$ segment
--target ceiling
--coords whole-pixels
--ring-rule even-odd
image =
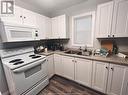
[[[51,12],[62,10],[66,8],[70,7],[83,2],[88,1],[86,0],[20,0],[22,1],[26,3],[26,4],[30,4],[30,5],[40,9],[41,10],[48,13],[53,13]]]
[[[85,12],[88,10],[95,10],[95,8],[96,8],[98,4],[104,3],[112,0],[15,0],[15,4],[19,6],[27,9],[38,13],[41,14],[46,15],[44,16],[52,17],[63,14],[73,15],[78,13]]]

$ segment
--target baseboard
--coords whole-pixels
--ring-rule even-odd
[[[2,95],[9,95],[9,91],[5,91],[7,92],[2,93]]]

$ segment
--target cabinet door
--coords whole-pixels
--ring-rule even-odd
[[[76,59],[75,70],[75,81],[79,82],[80,83],[89,87],[91,87],[92,77],[92,61],[90,60],[76,58],[75,61]]]
[[[59,38],[66,38],[66,15],[62,15],[58,17],[58,26]]]
[[[6,16],[1,16],[1,20],[6,23],[13,24],[22,24],[23,23],[22,16],[22,11],[23,9],[17,6],[15,6],[14,15]]]
[[[63,76],[64,72],[64,67],[62,63],[62,56],[57,54],[54,54],[54,58],[55,70],[55,74],[62,76]]]
[[[59,38],[58,25],[58,17],[54,17],[53,19],[52,17],[52,38]]]
[[[69,79],[74,80],[74,71],[75,73],[74,69],[75,67],[74,66],[74,61],[73,63],[74,57],[63,56],[62,58],[62,62],[64,70],[64,75],[63,76]]]
[[[128,37],[128,0],[115,0],[114,14],[113,21],[113,27],[112,32],[115,37]]]
[[[36,14],[36,20],[38,31],[38,39],[45,39],[46,32],[45,29],[45,16],[38,14]]]
[[[48,67],[48,75],[50,79],[54,74],[54,61],[53,57],[54,59],[53,55],[51,55],[47,57]]]
[[[126,74],[127,70],[126,66],[115,65],[111,64],[110,67],[109,75],[108,80],[108,84],[107,93],[110,95],[124,95],[122,94],[126,88],[127,84],[126,86],[124,85],[128,83],[126,81],[125,77],[126,79]]]
[[[106,92],[107,83],[108,73],[109,64],[104,62],[94,61],[93,66],[93,78],[92,87],[97,90],[104,93]]]
[[[45,27],[46,37],[44,38],[49,39],[52,37],[52,22],[51,18],[47,17],[45,17]]]
[[[36,13],[33,12],[26,9],[23,9],[23,15],[22,13],[23,17],[23,24],[28,26],[35,27],[35,29],[37,25],[36,20]]]
[[[103,4],[99,5],[97,9],[97,19],[96,24],[97,38],[102,38],[110,36],[111,30],[112,21],[113,11],[113,2],[114,1]]]
[[[54,54],[54,58],[55,70],[55,74],[62,76],[63,76],[64,72],[64,68],[62,62],[62,56],[57,54]]]

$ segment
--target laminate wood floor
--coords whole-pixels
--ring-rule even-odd
[[[85,87],[74,82],[58,76],[54,76],[50,81],[50,84],[39,93],[38,95],[105,95],[100,93]]]

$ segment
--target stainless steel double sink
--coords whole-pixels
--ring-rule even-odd
[[[86,56],[90,56],[91,54],[91,52],[89,51],[84,51],[72,50],[68,50],[63,53],[69,54],[73,54]]]

